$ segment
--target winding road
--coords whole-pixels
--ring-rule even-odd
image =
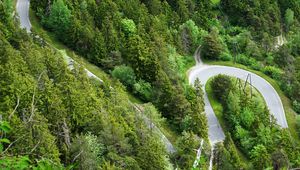
[[[247,75],[251,75],[252,83],[253,87],[255,87],[262,95],[270,112],[275,118],[278,124],[283,128],[287,128],[288,126],[286,119],[284,110],[283,105],[279,96],[276,91],[266,80],[259,76],[251,72],[242,69],[231,67],[225,66],[211,65],[207,65],[202,62],[200,56],[200,46],[195,53],[196,66],[191,69],[189,73],[189,81],[191,85],[198,78],[203,86],[203,88],[209,79],[219,74],[222,74],[242,79],[242,80],[246,81]],[[205,111],[207,115],[208,122],[209,128],[208,135],[209,133],[209,139],[212,145],[213,145],[224,140],[225,136],[216,116],[210,103],[206,92],[204,87],[204,92]]]
[[[208,80],[213,77],[219,74],[223,74],[238,78],[245,80],[248,74],[250,74],[252,79],[252,84],[262,95],[271,113],[276,119],[278,124],[283,128],[287,128],[288,126],[286,119],[285,114],[281,100],[275,89],[265,80],[261,77],[251,72],[237,68],[224,66],[210,65],[205,65],[201,60],[199,54],[199,48],[195,54],[195,58],[197,62],[196,66],[191,69],[189,73],[189,81],[191,85],[198,77],[204,87]],[[204,93],[205,111],[207,115],[208,120],[209,130],[208,128],[209,139],[212,145],[213,145],[224,140],[225,136],[211,105],[208,98],[207,94],[204,88]],[[31,31],[31,24],[29,18],[29,10],[30,0],[17,0],[17,12],[19,15],[21,28],[25,28],[28,33],[32,32]],[[64,56],[70,69],[72,69],[75,62],[74,60],[65,54]],[[174,152],[175,151],[171,143],[167,140],[163,134],[161,134],[164,138],[165,143],[167,143],[167,147],[170,152]],[[86,69],[88,76],[95,78],[102,82],[102,80]]]

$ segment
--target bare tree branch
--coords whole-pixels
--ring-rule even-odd
[[[8,119],[9,117],[9,121],[13,115],[16,111],[19,105],[20,99],[18,95],[17,99],[17,103],[13,111],[9,116]]]
[[[31,114],[29,118],[27,123],[30,123],[28,122],[32,121],[34,115],[35,109],[35,104],[34,106],[35,100],[35,95],[38,84],[34,89],[33,96],[32,97],[31,110]],[[44,71],[39,75],[37,83],[39,83],[40,80],[42,76],[42,74],[46,72],[47,71]]]
[[[83,150],[82,149],[79,153],[79,154],[76,155],[72,161],[73,162],[82,154]]]
[[[38,142],[30,152],[30,154],[37,148],[40,143],[40,139]]]
[[[14,141],[10,143],[10,145],[0,154],[3,154],[8,151],[9,148],[15,143],[25,136],[26,135],[23,135],[21,136]]]

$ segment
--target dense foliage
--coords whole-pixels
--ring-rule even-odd
[[[16,169],[62,169],[70,165],[77,169],[149,169],[149,165],[155,169],[164,169],[170,166],[169,156],[158,134],[149,128],[142,113],[134,107],[129,100],[123,87],[120,83],[111,81],[104,77],[104,83],[88,78],[85,71],[81,66],[77,65],[71,71],[67,66],[60,52],[44,44],[42,40],[33,38],[24,31],[19,29],[18,23],[12,20],[12,11],[5,7],[9,1],[0,2],[0,11],[6,15],[0,15],[0,113],[1,117],[0,122],[0,165],[1,169],[9,168]],[[152,109],[148,112],[148,116],[157,111]]]
[[[158,135],[145,125],[145,119],[129,100],[125,92],[129,91],[144,102],[150,102],[156,105],[144,110],[149,116],[161,112],[178,136],[176,144],[177,152],[171,156],[174,165],[184,169],[190,169],[201,137],[207,140],[207,122],[204,112],[203,93],[198,79],[192,88],[187,83],[186,72],[193,62],[192,54],[200,46],[200,54],[204,59],[213,60],[233,61],[264,73],[277,81],[284,92],[292,101],[294,111],[300,113],[300,33],[299,29],[300,11],[300,0],[216,0],[214,5],[210,0],[52,0],[30,0],[31,8],[45,29],[54,33],[57,39],[76,52],[111,75],[113,79],[118,79],[123,85],[108,78],[101,84],[95,80],[89,79],[81,66],[77,65],[74,70],[69,70],[63,60],[61,53],[46,45],[41,39],[28,35],[19,29],[14,15],[13,0],[0,0],[0,104],[1,124],[5,125],[1,132],[0,150],[1,154],[0,166],[9,166],[16,165],[17,169],[47,166],[58,169],[72,165],[79,169],[165,169],[170,167],[167,153]],[[219,160],[215,166],[219,169],[236,169],[245,167],[235,150],[235,145],[251,160],[257,169],[271,167],[278,168],[299,165],[299,150],[287,130],[282,130],[275,125],[273,120],[269,121],[269,113],[258,96],[251,98],[246,94],[239,93],[229,78],[220,76],[212,85],[216,96],[225,109],[226,121],[230,126],[230,133],[223,144],[218,145],[215,157]],[[300,115],[296,125],[300,134]]]
[[[79,54],[87,58],[89,61],[102,68],[107,72],[112,72],[113,77],[117,78],[133,93],[145,102],[152,102],[162,113],[179,133],[190,130],[199,136],[205,138],[207,137],[205,116],[203,115],[204,109],[201,97],[189,97],[195,95],[195,90],[190,88],[187,90],[184,78],[180,77],[175,67],[182,67],[183,63],[177,62],[181,56],[177,54],[176,49],[183,55],[188,55],[193,53],[200,43],[202,34],[207,34],[204,30],[199,28],[196,24],[208,27],[209,19],[212,15],[210,2],[194,1],[185,2],[181,1],[145,1],[133,0],[127,1],[119,0],[115,1],[109,0],[100,1],[92,0],[78,0],[72,1],[56,0],[52,1],[44,0],[32,0],[31,3],[34,10],[44,26],[55,33],[60,40]],[[199,102],[202,104],[194,109],[192,105]],[[191,128],[186,125],[187,121],[195,125]],[[195,18],[195,20],[190,20],[190,18]]]
[[[214,94],[222,104],[224,109],[224,119],[226,120],[226,124],[237,146],[251,161],[256,169],[263,169],[271,167],[277,169],[291,167],[298,167],[300,164],[300,151],[299,144],[291,136],[287,129],[281,129],[276,123],[274,119],[266,108],[263,100],[258,93],[250,93],[250,89],[245,89],[236,83],[238,80],[234,80],[227,76],[223,75],[219,75],[212,79],[211,84],[212,87],[219,87],[223,90],[221,91],[216,88],[212,88]],[[238,167],[240,164],[238,159],[233,159],[227,156],[225,151],[223,158],[216,164],[224,164],[227,166],[233,166]],[[232,161],[236,160],[236,162],[231,163],[231,165],[226,164],[222,159],[228,159]],[[228,154],[232,156],[237,155],[236,154]],[[232,139],[226,139],[230,142]],[[222,82],[230,82],[225,84]],[[223,148],[220,152],[224,152]],[[228,146],[228,142],[226,142]]]

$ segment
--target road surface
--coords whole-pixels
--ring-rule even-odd
[[[29,18],[29,11],[30,1],[28,0],[18,0],[17,3],[17,7],[16,7],[18,15],[19,15],[20,22],[21,28],[25,28],[28,33],[32,32],[31,31],[31,24]]]
[[[284,109],[280,98],[275,89],[265,80],[261,77],[251,72],[241,69],[232,67],[224,66],[210,65],[206,65],[201,61],[199,53],[200,50],[198,49],[195,54],[196,66],[192,68],[189,74],[189,81],[191,85],[198,78],[203,86],[203,88],[209,79],[219,74],[223,74],[234,77],[239,78],[246,81],[247,75],[250,74],[252,79],[252,84],[262,95],[270,112],[276,119],[278,124],[283,128],[287,128],[288,126],[285,115]],[[207,115],[209,128],[208,132],[210,141],[212,145],[225,139],[224,133],[213,110],[208,98],[208,97],[204,87],[204,94],[205,110]]]

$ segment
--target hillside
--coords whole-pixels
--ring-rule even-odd
[[[27,3],[27,0],[0,0],[0,116],[0,150],[1,154],[0,167],[4,169],[68,169],[241,169],[286,169],[300,167],[300,66],[300,2],[296,0],[255,0],[251,1],[239,0],[203,1],[195,0],[89,0],[30,0],[30,10],[22,7],[17,14],[15,4]],[[235,66],[241,68],[254,77],[248,82],[256,88],[254,98],[245,83],[243,92],[235,83],[240,82],[224,75],[212,74],[218,72],[219,66],[225,69],[219,73],[241,78],[243,82],[246,75],[245,71],[236,72]],[[19,18],[27,20],[27,25],[20,23]],[[211,74],[215,78],[203,80]],[[226,68],[218,65],[231,66]]]

